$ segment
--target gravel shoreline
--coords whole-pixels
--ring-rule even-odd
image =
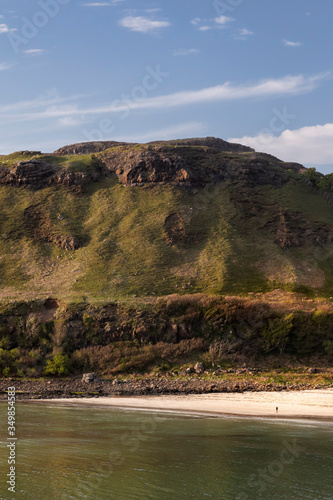
[[[101,397],[116,396],[137,396],[182,394],[186,395],[195,394],[226,393],[294,391],[300,391],[312,389],[326,389],[333,386],[307,383],[297,384],[291,384],[264,383],[251,380],[236,381],[232,380],[204,379],[192,377],[181,379],[165,377],[161,378],[130,379],[122,380],[117,379],[109,380],[95,380],[91,382],[84,382],[80,379],[60,379],[44,380],[4,379],[0,380],[0,400],[6,400],[8,387],[15,387],[16,393],[16,399],[40,399]]]

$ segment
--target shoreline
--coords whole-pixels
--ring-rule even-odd
[[[108,397],[121,396],[125,397],[181,395],[185,396],[211,394],[221,394],[266,393],[282,393],[297,392],[307,390],[326,390],[333,389],[333,384],[321,384],[315,379],[299,382],[279,383],[260,380],[246,376],[233,376],[229,378],[211,377],[207,378],[200,375],[194,375],[186,377],[170,377],[172,376],[138,378],[138,377],[103,379],[96,378],[92,381],[88,382],[78,378],[67,379],[63,378],[43,379],[22,379],[14,378],[0,379],[0,400],[6,400],[8,387],[15,386],[16,400],[29,399],[44,399],[73,398]]]
[[[283,392],[255,392],[207,394],[143,396],[133,396],[129,397],[119,396],[103,397],[36,399],[21,400],[22,402],[48,404],[71,406],[90,406],[107,407],[115,409],[124,409],[154,411],[177,413],[189,413],[195,415],[264,418],[280,420],[286,419],[299,420],[316,420],[328,422],[333,422],[333,389],[319,389],[313,390]],[[278,412],[275,411],[278,406]]]

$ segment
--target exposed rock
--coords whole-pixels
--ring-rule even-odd
[[[0,183],[4,184],[20,186],[29,186],[36,188],[47,184],[49,179],[55,172],[54,166],[40,159],[32,159],[26,161],[14,163],[12,170],[4,167],[0,168]]]
[[[181,218],[178,214],[174,213],[168,216],[165,221],[164,225],[168,243],[170,245],[177,244],[185,239],[185,226]]]
[[[42,154],[41,151],[33,151],[26,150],[18,152],[21,156],[22,155],[37,156]]]
[[[49,310],[53,310],[58,309],[60,304],[59,303],[58,299],[48,298],[44,303],[44,305],[45,309]]]
[[[288,212],[280,210],[275,221],[276,229],[276,238],[275,242],[283,249],[303,246],[311,243],[319,245],[331,244],[333,241],[333,227],[327,224],[314,222],[307,219],[304,214],[296,212]]]
[[[81,186],[88,183],[95,182],[108,175],[108,171],[102,162],[93,157],[92,163],[90,167],[87,171],[70,171],[56,167],[52,164],[42,159],[32,159],[25,161],[14,163],[12,168],[4,167],[0,167],[0,184],[4,184],[18,186],[26,186],[36,190],[52,185],[75,186]]]
[[[188,367],[185,371],[186,374],[190,374],[195,373],[195,371],[194,367]]]
[[[62,171],[55,175],[49,180],[49,184],[54,184],[66,186],[81,186],[88,183],[97,181],[108,174],[103,168],[101,164],[101,167],[92,172],[74,172]]]
[[[180,145],[189,146],[204,146],[215,149],[220,151],[233,152],[254,152],[254,149],[246,146],[235,143],[231,143],[223,140],[219,138],[211,137],[207,137],[205,138],[193,138],[176,140],[166,141],[158,141],[159,144],[166,144],[175,145],[182,146]],[[148,144],[158,144],[155,141]]]
[[[209,137],[201,139],[187,139],[175,141],[169,141],[139,145],[110,141],[80,143],[61,148],[55,152],[54,156],[65,155],[98,154],[90,168],[79,171],[69,171],[59,166],[55,167],[42,158],[32,159],[14,164],[14,168],[0,167],[0,184],[25,185],[36,189],[51,185],[77,186],[96,181],[112,173],[116,174],[121,183],[127,185],[137,185],[167,183],[189,186],[213,185],[218,182],[240,182],[249,186],[270,184],[280,188],[288,179],[287,170],[299,172],[305,169],[299,164],[285,163],[270,155],[255,152],[250,148],[237,144],[230,143],[217,138]]]
[[[291,169],[298,171],[303,167],[297,164],[287,164],[270,155],[243,150],[238,152],[210,147],[192,147],[185,145],[181,141],[172,146],[168,143],[154,143],[136,148],[125,146],[109,149],[99,155],[109,170],[117,175],[121,184],[132,185],[143,185],[149,183],[168,183],[189,186],[213,184],[223,181],[236,182],[240,181],[244,184],[249,186],[271,184],[277,187],[283,186],[289,178],[286,170]]]
[[[65,146],[55,151],[54,154],[60,156],[88,154],[96,153],[101,152],[107,149],[118,146],[123,145],[127,145],[128,143],[113,141],[96,141],[94,142],[88,142],[78,143],[71,145]]]
[[[204,370],[204,365],[202,363],[198,362],[194,367],[195,372],[199,374],[200,374],[204,373],[205,369]]]
[[[32,237],[50,243],[55,244],[68,251],[73,251],[81,247],[83,243],[81,239],[71,235],[62,235],[57,233],[52,222],[48,216],[44,214],[43,207],[40,205],[33,205],[24,210],[24,221]]]
[[[208,137],[204,138],[199,138],[164,141],[154,141],[147,144],[148,145],[154,145],[159,144],[166,145],[189,146],[204,146],[215,149],[219,151],[234,152],[254,152],[253,148],[234,143],[230,143],[221,139],[213,137]],[[135,145],[136,144],[114,141],[94,141],[90,142],[84,142],[65,146],[59,149],[54,152],[55,155],[69,155],[88,154],[101,152],[114,147],[121,146]]]
[[[95,373],[84,373],[82,377],[82,382],[89,383],[93,382],[96,378],[96,377]]]

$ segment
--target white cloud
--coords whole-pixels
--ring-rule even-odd
[[[228,139],[229,141],[243,144],[252,147],[258,151],[263,151],[278,157],[285,161],[292,161],[308,165],[322,165],[333,164],[333,123],[328,123],[324,125],[309,126],[294,130],[286,130],[278,136],[274,136],[267,134],[262,134],[252,137],[245,136],[240,138],[234,138]]]
[[[247,29],[244,28],[240,30],[239,33],[240,36],[250,36],[254,35],[254,32],[251,31]]]
[[[199,25],[201,23],[201,19],[200,18],[196,18],[192,20],[191,19],[191,24],[193,24],[195,26]]]
[[[157,32],[161,29],[169,27],[171,25],[169,21],[159,21],[148,18],[141,16],[133,17],[135,16],[129,16],[120,20],[119,23],[121,26],[129,29],[132,31],[143,33],[153,34]]]
[[[220,16],[213,19],[206,19],[196,18],[190,21],[192,22],[190,23],[197,27],[198,31],[206,31],[214,29],[219,29],[224,27],[229,23],[235,19],[225,16]]]
[[[254,32],[251,31],[247,29],[244,28],[239,30],[238,31],[236,34],[232,35],[232,38],[236,40],[248,40],[248,37],[254,35]]]
[[[201,53],[199,49],[192,48],[190,49],[179,49],[174,51],[173,55],[176,56],[185,56],[195,54]]]
[[[7,33],[10,31],[9,26],[8,28],[7,24],[1,23],[0,26],[0,34]]]
[[[285,46],[294,47],[298,47],[302,46],[302,43],[300,42],[295,42],[284,39],[283,42]]]
[[[9,63],[5,62],[1,63],[0,64],[0,71],[2,71],[10,69],[13,65]]]
[[[220,25],[225,25],[232,21],[234,21],[234,19],[226,16],[221,16],[216,18],[215,17],[215,22]]]
[[[25,50],[24,53],[28,55],[41,55],[45,53],[46,51],[43,49],[27,49],[29,50]]]
[[[127,112],[131,110],[149,110],[166,109],[188,105],[203,104],[211,102],[220,102],[241,99],[274,97],[288,95],[297,95],[313,91],[329,73],[306,77],[302,75],[294,76],[288,76],[278,79],[263,80],[253,84],[233,85],[228,82],[223,84],[198,90],[186,90],[175,93],[126,102],[117,101],[97,107],[81,108],[77,106],[68,109],[58,105],[71,99],[61,99],[57,96],[49,98],[40,98],[35,101],[29,101],[24,104],[17,103],[0,107],[0,112],[7,121],[16,122],[55,118],[64,116],[109,114]],[[25,114],[24,109],[29,110]]]

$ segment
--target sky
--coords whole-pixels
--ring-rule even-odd
[[[0,155],[26,149],[50,152],[67,144],[96,140],[116,140],[139,142],[180,138],[213,136],[244,144],[274,155],[285,161],[292,161],[315,167],[323,173],[333,172],[333,55],[333,4],[331,0],[157,0],[0,0]]]

